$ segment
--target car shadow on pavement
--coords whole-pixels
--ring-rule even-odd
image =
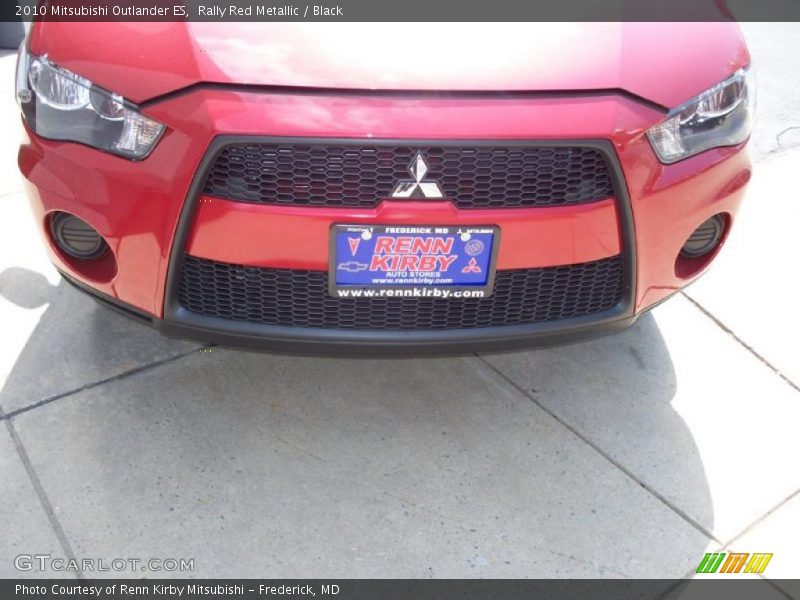
[[[586,343],[522,353],[481,357],[389,360],[297,358],[210,348],[168,339],[91,301],[62,281],[56,287],[34,271],[16,268],[0,272],[0,293],[15,314],[46,308],[19,348],[0,397],[72,547],[84,555],[194,558],[197,576],[356,577],[681,577],[702,557],[715,521],[703,466],[690,431],[670,405],[677,386],[670,356],[654,318],[645,315],[629,332]]]
[[[119,375],[131,370],[190,351],[198,346],[194,344],[162,338],[152,331],[106,310],[62,280],[54,287],[44,275],[25,268],[13,267],[0,272],[0,297],[27,311],[44,311],[33,328],[6,328],[6,353],[16,353],[18,357],[0,393],[0,406],[8,414]],[[17,318],[9,316],[9,326],[31,318],[25,311],[20,311]]]

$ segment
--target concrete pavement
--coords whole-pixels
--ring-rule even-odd
[[[790,132],[800,121],[787,107],[800,93],[784,81],[800,49],[798,25],[744,25],[761,74],[760,118],[753,142],[757,165],[743,216],[720,260],[703,280],[645,317],[626,333],[582,344],[521,353],[449,359],[385,361],[290,358],[207,348],[161,337],[98,306],[59,281],[41,249],[13,162],[15,134],[0,142],[0,195],[5,217],[0,223],[0,313],[4,343],[0,347],[0,514],[11,527],[0,539],[0,577],[25,576],[14,569],[13,557],[24,552],[88,558],[194,558],[194,576],[363,577],[681,577],[691,573],[707,550],[775,553],[765,577],[796,577],[800,547],[793,532],[800,527],[799,419],[800,415],[800,358],[794,346],[800,330],[795,304],[800,240],[792,234],[798,218],[793,180],[800,155]],[[17,123],[11,91],[13,56],[0,56],[0,123]]]

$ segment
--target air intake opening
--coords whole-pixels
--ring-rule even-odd
[[[69,256],[81,260],[92,260],[97,259],[105,255],[109,249],[107,244],[100,234],[86,222],[75,216],[61,211],[53,215],[50,222],[50,227],[53,238],[59,249]]]

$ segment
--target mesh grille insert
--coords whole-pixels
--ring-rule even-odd
[[[263,204],[340,207],[373,207],[391,195],[400,180],[410,180],[409,165],[419,151],[430,168],[424,180],[438,182],[445,196],[461,208],[503,208],[570,205],[597,201],[614,195],[610,171],[602,152],[598,149],[578,146],[406,146],[387,145],[240,143],[226,146],[215,159],[205,183],[204,194],[236,201]]]
[[[269,325],[354,330],[429,330],[458,329],[538,323],[591,314],[610,309],[621,301],[623,290],[623,263],[622,255],[576,265],[518,270],[497,271],[493,296],[476,299],[390,298],[333,298],[328,291],[328,276],[327,272],[242,266],[186,256],[182,270],[179,289],[179,303],[191,312],[212,317]]]

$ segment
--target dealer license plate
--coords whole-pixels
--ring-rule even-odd
[[[470,298],[488,297],[492,292],[499,231],[498,227],[334,225],[331,230],[330,293],[336,297],[364,297],[369,298],[392,297]]]

